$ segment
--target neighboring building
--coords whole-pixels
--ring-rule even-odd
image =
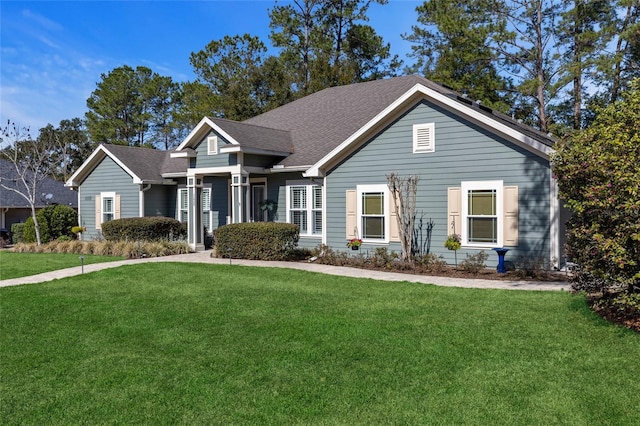
[[[24,186],[12,162],[6,160],[0,159],[0,198],[0,228],[10,231],[12,224],[25,222],[27,218],[31,216],[31,208],[28,201],[19,194],[2,186],[14,188],[26,194]],[[63,183],[47,177],[43,179],[37,188],[37,192],[38,196],[35,204],[37,210],[41,209],[49,205],[61,204],[70,206],[77,209],[77,194],[69,190]]]
[[[420,247],[453,262],[453,255],[442,246],[449,233],[462,235],[462,254],[504,246],[511,249],[506,258],[517,261],[521,256],[561,260],[560,204],[549,161],[554,140],[549,136],[419,76],[406,76],[326,89],[242,122],[204,117],[175,151],[167,152],[102,144],[66,183],[77,190],[81,225],[88,227],[84,237],[97,237],[102,222],[113,218],[157,215],[174,217],[188,224],[190,245],[195,248],[203,247],[204,233],[228,223],[267,220],[295,223],[300,226],[300,246],[313,247],[322,244],[344,251],[347,238],[362,237],[364,252],[380,247],[400,251],[395,217],[385,175],[392,173],[420,176],[417,200],[417,234]],[[276,207],[268,215],[261,207],[267,200]]]

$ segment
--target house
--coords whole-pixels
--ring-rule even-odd
[[[510,248],[507,259],[533,258],[556,262],[561,259],[561,208],[549,160],[554,140],[549,136],[420,76],[405,76],[338,87],[331,87],[242,122],[205,116],[175,150],[170,152],[101,144],[65,184],[77,190],[81,224],[87,227],[86,238],[98,237],[101,223],[112,218],[157,215],[174,217],[188,224],[189,244],[196,249],[202,247],[205,234],[227,223],[269,220],[294,223],[300,226],[300,246],[311,248],[323,244],[344,251],[347,238],[362,238],[364,253],[382,246],[400,252],[395,214],[387,186],[386,174],[419,175],[416,234],[421,250],[438,254],[453,262],[453,255],[442,246],[449,233],[461,234],[463,254],[500,247]],[[273,206],[272,212],[260,207]]]
[[[0,228],[10,231],[12,224],[25,222],[32,214],[29,203],[23,196],[10,189],[15,189],[23,193],[27,192],[12,162],[0,158]],[[60,182],[46,176],[36,188],[38,196],[35,201],[36,210],[39,210],[49,205],[59,204],[68,205],[76,209],[78,201],[77,194],[66,188],[64,183]]]

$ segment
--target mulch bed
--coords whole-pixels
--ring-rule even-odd
[[[640,333],[640,311],[635,310],[621,311],[612,307],[606,303],[607,299],[602,299],[599,297],[590,297],[589,301],[591,309],[607,321],[618,324]],[[604,303],[597,303],[601,300],[604,300]]]

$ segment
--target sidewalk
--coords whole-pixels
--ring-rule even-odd
[[[289,268],[333,275],[389,281],[404,281],[442,286],[472,288],[483,288],[517,290],[534,290],[551,291],[570,290],[570,286],[567,282],[514,281],[479,279],[466,279],[408,274],[326,265],[304,262],[261,261],[237,259],[232,259],[230,264],[247,266]],[[84,267],[84,274],[104,269],[140,263],[157,262],[176,262],[222,264],[229,264],[229,259],[210,258],[210,250],[196,253],[141,259],[134,259],[86,265]],[[4,280],[0,280],[0,287],[39,283],[82,274],[82,267],[79,266],[30,276]]]

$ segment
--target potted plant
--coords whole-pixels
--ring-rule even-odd
[[[461,247],[461,236],[458,234],[453,233],[455,234],[450,234],[445,241],[444,246],[445,247],[449,250],[453,250],[454,252],[455,266],[457,270],[457,252]]]
[[[347,241],[347,247],[349,247],[353,250],[359,250],[359,249],[362,244],[362,240],[358,238],[353,238]]]
[[[273,213],[276,209],[278,204],[274,201],[266,199],[266,200],[261,201],[259,204],[259,208],[260,208],[262,212],[266,213],[267,218],[265,219],[269,221],[270,221]]]

